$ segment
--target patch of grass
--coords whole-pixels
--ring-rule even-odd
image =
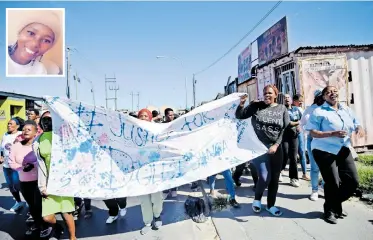
[[[373,193],[373,165],[357,164],[357,170],[359,178],[360,185],[359,188],[363,193]]]
[[[366,165],[368,165],[373,166],[373,155],[359,154],[359,159],[358,161],[363,164]]]
[[[216,198],[215,198],[213,202],[213,210],[218,210],[220,211],[226,208],[227,208],[228,204],[228,199],[226,197],[220,196]]]

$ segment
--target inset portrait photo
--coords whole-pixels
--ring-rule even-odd
[[[65,77],[65,9],[61,8],[7,8],[6,11],[6,66],[6,77]]]

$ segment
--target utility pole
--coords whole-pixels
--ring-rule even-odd
[[[137,95],[138,99],[137,104],[137,111],[139,111],[139,100],[140,96],[139,98],[140,94],[138,91]]]
[[[196,107],[196,85],[195,74],[193,74],[193,105],[195,109]]]
[[[188,106],[188,98],[187,83],[187,76],[185,76],[185,83],[184,81],[185,87],[185,92],[186,90],[185,95],[185,99],[186,103],[185,104],[185,110],[187,110]]]
[[[115,91],[115,95],[114,99],[115,105],[115,110],[117,110],[117,91],[119,90],[119,86],[114,87],[112,88],[113,87],[109,87],[109,89]]]
[[[93,98],[93,105],[96,106],[95,102],[95,98],[94,89],[93,83],[94,82],[90,81],[91,85],[91,90]]]
[[[78,77],[78,73],[76,72],[74,76],[75,86],[76,91],[75,89],[76,93],[75,91],[76,94],[76,101],[78,98],[78,81],[80,84],[80,78]]]
[[[139,92],[136,94],[134,94],[133,90],[130,94],[132,99],[132,113],[134,110],[134,96],[137,96],[138,97],[137,102],[137,109],[139,112],[139,96],[140,96]]]
[[[70,88],[69,83],[70,67],[71,67],[70,64],[70,50],[71,50],[68,46],[66,49],[67,54],[66,59],[66,69],[67,67],[66,72],[66,94],[68,99],[70,99]]]
[[[107,87],[107,83],[116,83],[116,79],[115,74],[113,78],[107,78],[105,74],[105,96],[106,104],[106,108],[108,108],[108,100],[111,100],[108,97]]]

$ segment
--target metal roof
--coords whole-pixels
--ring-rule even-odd
[[[372,51],[373,49],[373,44],[360,45],[356,45],[350,44],[352,45],[342,45],[320,46],[310,46],[300,47],[294,51],[293,51],[286,53],[263,64],[258,66],[257,68],[262,68],[283,58],[289,56],[293,53],[294,54],[320,54],[349,52],[364,51]]]
[[[317,46],[313,47],[311,46],[299,47],[298,49],[293,52],[296,53],[312,53],[317,51],[318,53],[329,52],[331,51],[334,52],[338,51],[339,52],[362,51],[368,51],[373,50],[373,44],[360,45],[356,45],[350,44],[352,45],[342,45],[322,46]]]
[[[43,101],[43,98],[41,97],[36,97],[20,94],[10,92],[6,92],[0,91],[0,98],[1,96],[5,97],[9,97],[22,99],[38,101]]]

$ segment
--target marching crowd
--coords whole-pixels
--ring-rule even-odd
[[[359,137],[363,137],[364,131],[350,108],[339,103],[337,89],[331,85],[314,92],[314,104],[302,110],[303,99],[302,95],[286,95],[284,104],[277,103],[278,89],[273,85],[266,85],[263,90],[264,101],[252,101],[246,107],[247,95],[242,96],[236,111],[236,119],[251,119],[252,125],[259,140],[268,148],[268,152],[250,161],[248,165],[254,182],[255,199],[252,204],[252,209],[256,214],[262,211],[262,198],[264,191],[268,188],[266,210],[274,216],[281,216],[282,212],[276,205],[276,198],[280,180],[284,181],[282,173],[288,163],[290,184],[295,187],[299,187],[298,156],[301,164],[302,174],[301,178],[312,183],[310,199],[314,201],[318,200],[319,173],[321,173],[324,190],[324,218],[326,222],[336,224],[338,218],[345,218],[347,214],[342,207],[342,203],[352,196],[358,186],[358,178],[354,160],[357,156],[351,145],[351,136],[354,131]],[[80,213],[84,205],[85,211],[84,219],[92,217],[91,200],[50,195],[46,192],[51,161],[52,137],[52,119],[48,110],[40,116],[39,111],[35,109],[28,112],[28,121],[15,116],[8,123],[8,128],[1,141],[1,160],[7,185],[16,202],[10,211],[17,212],[28,205],[28,228],[25,234],[29,236],[39,236],[43,238],[59,238],[65,229],[56,221],[55,214],[62,214],[71,239],[76,239],[74,220]],[[139,196],[144,225],[140,234],[145,234],[153,228],[157,229],[162,226],[161,214],[163,210],[163,201],[171,192],[171,197],[177,197],[177,187],[168,191]],[[241,187],[240,179],[246,166],[245,163],[236,167],[234,171],[228,169],[222,172],[229,197],[229,203],[236,208],[241,207],[235,198],[235,187]],[[127,198],[103,200],[108,209],[107,225],[111,223],[126,215]],[[150,112],[147,108],[140,110],[137,116],[140,120],[158,123],[174,121],[175,117],[174,111],[169,108],[165,110],[165,120],[162,119],[157,111]],[[207,178],[211,196],[215,196],[215,175]],[[307,174],[307,155],[311,166],[310,178]],[[191,183],[193,191],[199,187],[196,183]],[[22,203],[21,194],[26,202]]]

